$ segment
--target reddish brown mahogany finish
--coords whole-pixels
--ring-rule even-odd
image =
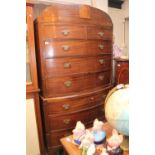
[[[67,134],[70,134],[72,130],[75,126],[77,121],[82,121],[87,127],[91,127],[93,120],[97,118],[104,121],[104,100],[109,90],[112,86],[111,82],[112,36],[112,23],[110,18],[107,14],[100,10],[86,5],[73,5],[53,4],[43,10],[37,18],[35,22],[37,45],[38,50],[37,52],[39,76],[39,80],[41,91],[41,99],[44,122],[44,133],[49,155],[52,155],[61,146],[59,139]]]
[[[116,86],[118,84],[128,84],[129,82],[129,60],[127,59],[115,59],[116,63],[115,70],[116,71],[115,82]]]

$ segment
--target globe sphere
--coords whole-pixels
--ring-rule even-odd
[[[105,103],[105,116],[109,124],[119,132],[127,136],[129,135],[129,89],[128,85],[124,85],[120,86],[120,85],[112,89],[107,96]]]

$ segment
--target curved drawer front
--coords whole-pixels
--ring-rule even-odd
[[[98,27],[88,26],[87,29],[87,39],[99,39],[108,40],[112,40],[112,31],[107,29],[101,28],[103,27]]]
[[[50,39],[86,39],[86,30],[84,26],[56,26],[48,24],[49,25],[43,25],[40,27],[41,35],[43,40]]]
[[[86,48],[87,46],[87,55],[101,55],[108,54],[112,54],[112,46],[111,41],[101,40],[102,41],[98,40],[99,41],[87,41],[86,45],[87,44]]]
[[[69,99],[57,101],[53,102],[55,101],[46,101],[46,103],[44,105],[44,112],[47,116],[48,115],[60,114],[61,111],[61,114],[68,112],[73,112],[83,109],[92,107],[99,104],[104,103],[105,98],[109,90],[109,89],[105,90],[104,92],[89,96],[85,97],[82,97]]]
[[[112,52],[112,50],[111,41],[57,41],[47,40],[46,42],[45,40],[43,47],[44,45],[45,58],[61,57],[74,56],[87,56],[96,55],[111,54]]]
[[[99,76],[101,75],[97,75],[100,73],[89,74],[85,75],[68,76],[55,78],[52,78],[42,81],[46,83],[45,84],[44,96],[49,97],[53,97],[75,94],[75,92],[79,92],[93,89],[100,85],[101,86],[107,85],[110,84],[111,80],[111,71],[104,71],[106,72],[102,72],[102,76],[104,76],[104,78],[102,80]],[[97,81],[96,79],[97,77]]]
[[[49,127],[48,131],[55,130],[66,129],[75,127],[77,121],[83,121],[81,122],[86,123],[94,120],[97,116],[99,117],[104,116],[104,111],[103,113],[104,108],[103,105],[100,105],[100,106],[84,111],[73,113],[68,113],[64,115],[54,116],[56,117],[50,116],[48,116]]]
[[[48,77],[57,76],[61,76],[77,74],[84,73],[101,71],[103,70],[110,69],[111,65],[111,57],[109,56],[103,56],[101,57],[92,57],[74,58],[62,58],[56,59],[58,58],[52,59],[46,59],[45,62],[45,76]]]
[[[72,56],[83,55],[87,55],[85,54],[87,50],[86,48],[86,44],[85,41],[45,41],[44,44],[45,58],[50,58],[63,56],[67,57],[65,56]]]

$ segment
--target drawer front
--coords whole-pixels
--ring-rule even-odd
[[[76,92],[80,92],[93,89],[100,85],[101,84],[100,86],[104,86],[105,85],[110,84],[111,76],[110,76],[111,71],[106,71],[102,73],[102,75],[105,74],[105,78],[103,79],[98,79],[101,78],[97,76],[101,76],[97,73],[84,75],[68,76],[64,77],[52,78],[45,80],[44,81],[45,88],[44,93],[45,96],[48,97],[56,97],[61,96],[74,94]]]
[[[88,27],[87,30],[87,39],[99,39],[108,40],[112,40],[112,31],[110,30],[99,27]]]
[[[72,56],[80,56],[85,55],[83,56],[99,55],[108,54],[112,53],[112,46],[111,41],[54,41],[50,40],[52,41],[45,41],[43,47],[44,45],[45,58],[61,57]]]
[[[94,84],[95,79],[95,75],[93,74],[89,75],[80,75],[68,76],[62,77],[52,78],[45,80],[45,89],[44,94],[50,97],[54,97],[67,95],[74,94],[76,92],[84,91],[87,90],[91,89],[95,87],[95,82]]]
[[[111,65],[111,57],[105,56],[101,56],[103,57],[92,57],[74,58],[64,58],[46,59],[45,62],[45,76],[48,77],[57,76],[61,76],[77,74],[91,72],[95,72],[107,69],[110,69]]]
[[[94,58],[95,63],[94,61],[95,67],[95,71],[101,71],[109,69],[111,69],[112,65],[112,63],[111,56],[99,56],[98,58],[97,56],[95,60]]]
[[[46,77],[49,77],[53,75],[54,76],[60,76],[69,75],[77,73],[82,73],[90,71],[95,70],[95,69],[94,65],[92,69],[92,65],[88,65],[91,64],[93,64],[94,59],[89,59],[91,58],[86,59],[82,58],[60,58],[58,59],[47,59],[45,60],[46,66]]]
[[[58,101],[46,101],[46,103],[44,105],[44,112],[46,115],[50,115],[59,114],[61,111],[61,115],[63,113],[69,112],[73,112],[78,111],[82,109],[89,108],[101,103],[104,102],[106,96],[109,90],[109,89],[105,90],[104,92],[89,96],[76,98],[69,99]]]
[[[61,57],[62,56],[73,56],[82,55],[86,55],[86,43],[83,41],[45,41],[44,44],[45,58]]]
[[[41,32],[42,38],[43,40],[50,39],[86,39],[86,30],[84,26],[59,26],[49,25],[45,25],[41,27]]]
[[[105,72],[100,72],[96,74],[95,75],[95,79],[96,87],[104,86],[105,85],[111,83],[111,72],[113,71],[107,71]]]
[[[51,116],[47,116],[49,117],[47,118],[49,123],[48,125],[49,125],[47,129],[49,131],[54,130],[67,129],[75,127],[77,121],[82,121],[84,124],[90,122],[94,120],[95,118],[104,116],[104,112],[103,111],[104,107],[105,106],[101,105],[94,108],[90,109],[88,109],[88,110],[75,113],[68,113],[64,115],[54,116],[56,117]]]
[[[100,41],[100,40],[96,41],[88,41],[87,44],[87,55],[101,55],[108,54],[112,54],[112,46],[111,41],[107,41],[103,40]]]

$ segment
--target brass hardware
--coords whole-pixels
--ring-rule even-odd
[[[71,120],[69,119],[65,119],[62,121],[66,124],[69,124]]]
[[[103,59],[99,59],[99,63],[102,64],[106,61]]]
[[[66,30],[62,31],[62,32],[64,36],[70,35],[68,34],[70,33],[69,30]]]
[[[50,43],[47,41],[45,41],[45,45],[48,45]]]
[[[98,78],[100,80],[104,80],[104,75],[99,75]]]
[[[104,49],[104,45],[101,44],[97,46],[101,49]]]
[[[65,81],[64,84],[66,87],[70,87],[72,84],[72,82],[70,81]]]
[[[99,35],[102,37],[104,34],[104,32],[98,32],[98,36]]]
[[[68,51],[69,50],[69,46],[67,45],[63,45],[63,49],[64,51]]]
[[[68,104],[64,104],[62,107],[66,110],[68,110],[70,107],[70,105]]]
[[[94,97],[91,97],[90,100],[94,100]]]
[[[64,62],[64,68],[70,68],[71,67],[71,63],[66,62],[65,64]]]

